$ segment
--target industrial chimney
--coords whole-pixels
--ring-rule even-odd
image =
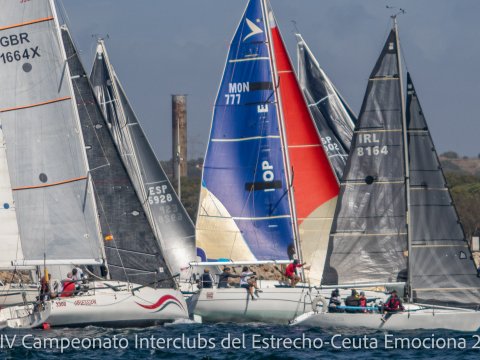
[[[178,196],[181,197],[180,179],[187,176],[187,106],[186,95],[172,95],[172,162],[174,181],[177,181],[177,188]]]

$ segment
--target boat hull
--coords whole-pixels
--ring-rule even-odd
[[[398,331],[403,330],[417,330],[444,329],[458,331],[477,331],[480,327],[480,312],[458,309],[419,309],[421,310],[408,311],[392,314],[384,323],[382,320],[382,314],[376,313],[357,313],[353,314],[345,313],[315,313],[311,312],[300,316],[290,324],[319,328],[368,328],[373,329]]]
[[[307,286],[301,286],[293,288],[274,281],[259,281],[262,292],[256,300],[252,301],[244,288],[216,288],[202,289],[187,300],[190,311],[195,317],[200,317],[203,322],[257,322],[287,324],[301,314],[312,311],[312,301],[319,306],[323,306],[322,301],[315,301],[316,297],[323,298],[325,306],[332,290],[311,288]],[[386,295],[382,292],[366,291],[367,297],[384,299]],[[351,291],[342,289],[340,293],[343,299],[349,295]]]
[[[256,300],[252,302],[245,288],[228,288],[224,289],[220,288],[203,289],[198,293],[193,295],[189,300],[189,305],[195,316],[200,316],[203,322],[255,322],[278,323],[286,324],[297,316],[311,310],[312,299],[316,296],[312,296],[311,290],[307,288],[274,287],[272,288],[262,288],[262,292]]]
[[[13,315],[9,317],[3,313],[3,320],[7,321],[6,326],[10,327],[23,328],[39,327],[46,323],[51,327],[82,327],[91,325],[113,327],[149,326],[171,322],[180,319],[188,319],[187,306],[180,291],[172,289],[155,289],[148,287],[143,287],[132,292],[138,285],[112,281],[98,282],[86,294],[70,297],[61,297],[47,301],[37,317],[40,321],[34,322],[22,321],[14,321],[24,317]],[[26,306],[18,306],[2,310],[19,311]]]

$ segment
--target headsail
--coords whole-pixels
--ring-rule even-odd
[[[326,266],[323,279],[324,284],[383,282],[405,281],[407,265],[406,190],[405,181],[402,114],[402,100],[396,30],[392,29],[379,58],[370,76],[359,118],[353,137],[351,150],[344,175],[331,234]]]
[[[201,196],[196,226],[197,249],[203,260],[224,258],[236,260],[277,260],[288,259],[287,249],[294,243],[291,212],[288,193],[290,186],[285,167],[285,160],[272,73],[272,57],[268,43],[268,29],[262,0],[250,0],[230,46],[223,77],[215,104],[212,126],[203,171]]]
[[[13,200],[12,188],[11,186],[7,160],[6,147],[2,128],[1,119],[0,120],[0,222],[2,229],[0,233],[0,245],[2,250],[0,254],[0,268],[11,268],[11,260],[23,259],[23,254],[21,246],[16,213],[15,204]]]
[[[311,267],[308,275],[312,282],[320,283],[322,276],[328,244],[328,239],[333,219],[339,188],[335,174],[322,146],[322,142],[308,109],[286,49],[275,21],[272,10],[268,7],[271,38],[274,54],[276,79],[281,107],[281,115],[285,128],[289,162],[292,170],[295,209],[298,226],[302,260],[308,263]]]
[[[0,77],[0,117],[7,147],[7,157],[23,252],[25,260],[51,260],[100,259],[102,255],[96,212],[81,133],[65,57],[63,51],[54,7],[49,0],[39,0],[26,2],[1,0],[0,29],[3,42]]]
[[[102,105],[116,143],[128,172],[132,180],[138,195],[142,202],[148,218],[163,252],[168,265],[173,273],[179,273],[182,267],[187,267],[188,263],[196,259],[195,244],[195,230],[192,222],[170,183],[145,135],[145,134],[109,61],[104,42],[100,40],[91,75],[91,80],[98,98]]]
[[[90,168],[90,173],[94,186],[97,202],[106,255],[111,278],[115,280],[130,281],[140,284],[147,284],[159,281],[159,287],[173,287],[173,281],[153,232],[148,221],[142,205],[138,198],[133,185],[122,162],[90,83],[67,28],[62,28],[63,41],[68,60],[78,110]]]
[[[477,270],[449,191],[430,133],[411,78],[408,73],[407,84],[407,116],[410,170],[411,217],[412,259],[410,267],[412,280],[413,300],[423,303],[433,303],[445,305],[476,306],[480,303],[480,279],[477,274]]]
[[[340,182],[346,165],[349,152],[355,124],[357,120],[353,112],[348,106],[321,67],[306,43],[300,34],[297,35],[298,79],[318,130],[322,138],[323,145],[337,176]]]

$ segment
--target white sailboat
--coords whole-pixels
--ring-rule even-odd
[[[370,77],[364,101],[352,142],[352,151],[348,161],[336,212],[336,220],[332,228],[326,267],[323,277],[324,283],[339,286],[343,283],[367,283],[377,281],[399,281],[405,283],[405,310],[391,313],[384,317],[381,308],[373,307],[370,311],[352,314],[344,313],[312,312],[298,317],[292,324],[319,327],[359,327],[389,330],[444,329],[463,331],[477,331],[480,327],[480,279],[442,171],[434,145],[410,75],[407,73],[406,106],[404,98],[404,84],[397,24],[394,16],[394,25]]]
[[[328,294],[330,290],[319,290],[313,287],[320,284],[327,250],[328,238],[339,188],[336,177],[322,146],[322,142],[310,114],[270,6],[267,0],[250,0],[232,41],[214,110],[211,132],[203,169],[201,196],[196,225],[197,254],[201,260],[191,265],[213,267],[270,264],[288,264],[294,256],[312,266],[304,274],[305,283],[291,289],[287,278],[280,281],[258,281],[262,291],[255,301],[250,300],[244,288],[204,288],[190,298],[194,313],[204,321],[256,321],[284,323],[312,308],[312,301],[319,294]]]
[[[7,160],[24,259],[14,259],[13,266],[48,266],[54,278],[61,279],[72,266],[107,266],[110,270],[110,279],[96,281],[82,286],[77,296],[56,298],[39,305],[20,306],[0,310],[0,320],[4,325],[14,327],[36,327],[47,321],[51,326],[82,326],[95,324],[112,326],[149,325],[188,317],[186,305],[180,292],[175,289],[171,274],[166,266],[160,249],[141,209],[141,204],[122,165],[87,77],[66,29],[61,32],[53,1],[13,2],[2,0],[0,20],[2,35],[10,39],[9,47],[13,57],[2,69],[0,76],[4,85],[0,91],[0,116],[7,149]],[[124,201],[124,207],[105,208],[108,199]],[[109,221],[118,216],[117,222]],[[89,150],[95,150],[93,157]],[[99,167],[88,166],[94,163]]]

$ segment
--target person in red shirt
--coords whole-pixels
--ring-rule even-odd
[[[382,318],[380,319],[384,322],[387,321],[391,315],[397,312],[399,312],[404,311],[404,307],[400,299],[397,294],[397,290],[393,290],[390,297],[386,302],[384,305],[384,314]]]
[[[367,299],[364,292],[360,292],[359,305],[360,307],[365,308],[367,307]],[[367,311],[368,310],[364,309],[360,311],[366,313]]]
[[[68,272],[66,280],[62,280],[63,289],[60,295],[60,297],[70,297],[74,295],[75,289],[76,288],[75,284],[75,280],[72,279],[72,274]]]
[[[299,264],[299,263],[297,259],[296,259],[286,267],[285,276],[290,279],[290,283],[291,287],[295,287],[296,285],[301,279],[296,273],[296,269],[301,267],[305,265],[307,263]]]

